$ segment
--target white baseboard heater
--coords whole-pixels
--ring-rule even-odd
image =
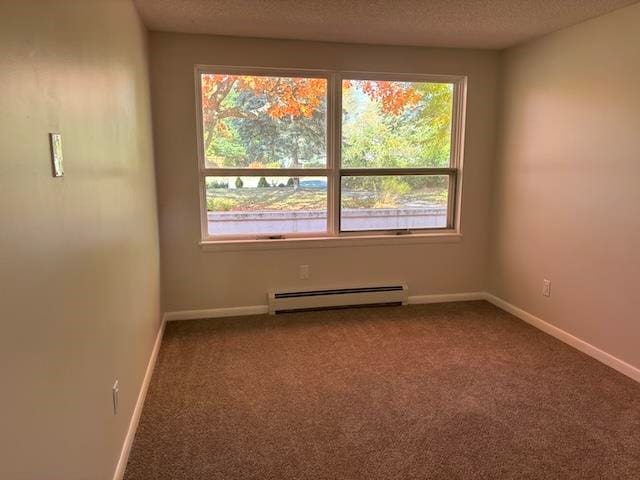
[[[286,290],[272,291],[268,294],[269,314],[299,311],[347,307],[377,305],[406,305],[408,301],[408,287],[404,284],[387,284],[380,285],[356,286],[341,288]]]

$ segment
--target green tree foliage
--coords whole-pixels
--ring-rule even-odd
[[[259,115],[254,119],[234,119],[234,125],[243,141],[247,160],[269,167],[285,167],[290,168],[311,167],[323,167],[325,162],[326,143],[325,138],[325,109],[323,100],[320,108],[309,117],[295,117],[291,115],[280,118],[275,118],[268,115]],[[267,96],[257,96],[247,92],[240,96],[245,98],[243,103],[253,110],[259,112],[263,110],[269,102]]]
[[[302,167],[324,167],[326,154],[326,92],[324,84],[315,80],[301,80],[272,77],[244,77],[224,75],[213,75],[203,79],[203,109],[205,121],[205,153],[209,163],[221,167],[297,168]],[[343,87],[342,166],[349,168],[447,167],[450,161],[453,85],[444,83],[348,81]],[[401,176],[343,178],[343,191],[367,192],[373,205],[393,205],[394,199],[410,194],[412,190],[446,186],[446,176],[424,178]],[[287,180],[287,186],[299,187],[299,178]],[[261,177],[258,187],[269,187],[267,180]],[[235,188],[241,188],[243,183],[236,180]]]
[[[325,165],[326,148],[325,131],[326,103],[326,81],[322,79],[236,76],[230,75],[202,75],[202,93],[205,153],[209,164],[224,167],[260,167],[264,168],[316,166],[320,167]]]
[[[446,167],[449,163],[453,89],[450,84],[418,83],[415,87],[420,96],[418,103],[395,114],[383,111],[379,102],[367,98],[357,86],[344,90],[343,101],[342,156],[343,166],[353,167]]]
[[[417,90],[422,96],[421,108],[418,114],[419,120],[416,135],[421,147],[422,157],[430,167],[449,167],[451,147],[451,132],[453,97],[453,89],[452,84],[424,83],[418,85]]]
[[[357,84],[343,91],[342,165],[349,168],[363,168],[448,167],[450,159],[450,147],[453,89],[451,84],[418,83],[412,85],[420,98],[415,104],[395,112],[385,112],[380,102],[366,96]],[[428,182],[416,177],[353,177],[343,180],[343,189],[348,190],[373,192],[374,203],[392,205],[395,197],[406,194],[412,189],[428,186],[443,187],[447,177],[431,177]]]

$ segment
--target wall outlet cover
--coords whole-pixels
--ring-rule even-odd
[[[310,270],[309,265],[300,265],[299,268],[299,278],[302,279],[308,279],[310,276]]]

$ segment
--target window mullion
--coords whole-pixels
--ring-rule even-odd
[[[210,236],[208,229],[208,209],[206,191],[206,175],[201,174],[199,180],[199,192],[200,208],[201,238],[209,238]]]
[[[331,105],[332,109],[329,114],[331,123],[330,131],[331,143],[331,151],[329,159],[329,166],[330,170],[329,181],[330,186],[328,194],[328,230],[330,235],[335,236],[339,234],[340,228],[340,179],[341,157],[342,97],[342,83],[341,76],[337,73],[333,73],[331,79]]]
[[[449,189],[448,193],[447,214],[447,228],[451,229],[455,227],[456,222],[457,210],[456,212],[457,204],[457,197],[458,177],[457,171],[449,176]]]

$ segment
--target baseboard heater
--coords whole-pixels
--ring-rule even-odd
[[[386,305],[406,305],[408,301],[408,287],[404,284],[389,284],[385,285],[352,286],[354,287],[305,290],[282,290],[269,292],[268,298],[269,314],[300,311],[361,306]]]

